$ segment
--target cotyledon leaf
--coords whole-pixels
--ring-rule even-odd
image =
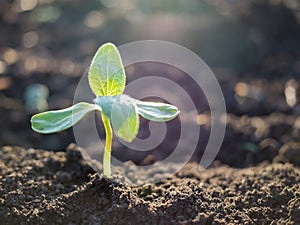
[[[92,60],[89,71],[88,78],[90,87],[96,96],[113,96],[122,94],[124,90],[125,86],[126,78],[125,73],[122,62],[119,52],[117,48],[114,44],[110,43],[106,43],[99,48]]]
[[[57,110],[49,111],[37,114],[31,117],[31,121],[32,129],[37,132],[45,134],[53,133],[62,131],[67,129],[71,127],[81,120],[85,115],[91,111],[96,110],[102,111],[98,105],[94,104],[84,103],[86,102],[81,102],[69,107],[61,110]]]
[[[136,100],[126,95],[120,95],[116,96],[101,96],[95,99],[95,103],[101,107],[105,115],[110,119],[113,129],[118,137],[125,141],[130,142],[135,138],[138,132],[139,126],[139,118],[138,114],[136,110],[135,103]]]
[[[137,101],[136,103],[136,107],[139,114],[143,117],[149,120],[159,122],[163,122],[171,120],[175,118],[180,112],[177,107],[172,105],[158,102]]]

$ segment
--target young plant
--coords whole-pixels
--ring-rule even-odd
[[[58,132],[68,129],[78,122],[88,113],[95,110],[101,112],[102,120],[105,130],[106,136],[106,140],[103,159],[103,172],[106,177],[111,177],[111,168],[110,164],[112,141],[113,135],[112,128],[118,137],[127,142],[131,142],[137,135],[139,127],[139,115],[149,120],[160,122],[168,121],[173,119],[179,114],[179,110],[173,105],[156,102],[148,102],[135,99],[123,94],[125,87],[126,77],[121,58],[119,53],[115,45],[111,43],[106,43],[99,48],[91,62],[88,77],[90,88],[96,96],[93,104],[85,102],[80,102],[70,107],[60,110],[49,111],[37,114],[31,117],[31,121],[32,129],[39,133],[46,134]]]

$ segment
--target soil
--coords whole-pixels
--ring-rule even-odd
[[[0,167],[1,171],[0,188],[0,212],[1,224],[300,224],[300,168],[288,162],[282,163],[263,164],[243,169],[235,169],[224,165],[199,172],[197,163],[189,163],[178,173],[167,179],[155,184],[146,184],[142,186],[131,187],[106,178],[92,170],[81,157],[81,153],[75,145],[70,145],[65,152],[54,152],[32,149],[27,150],[19,147],[3,147],[0,152]]]

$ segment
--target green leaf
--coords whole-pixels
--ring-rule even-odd
[[[84,103],[86,102],[81,102],[65,109],[45,112],[38,114],[34,115],[31,120],[32,129],[37,132],[44,134],[59,132],[67,129],[71,127],[81,120],[88,112],[95,110],[101,111],[101,109],[98,105],[94,104]]]
[[[180,112],[177,107],[176,107],[172,105],[163,103],[155,102],[137,101],[136,103],[136,107],[139,114],[146,119],[158,122],[162,122],[171,120],[175,118],[179,113]]]
[[[113,129],[118,137],[119,137],[125,141],[130,142],[135,138],[138,132],[139,126],[139,117],[135,105],[136,100],[126,95],[119,95],[117,96],[101,96],[95,99],[95,103],[101,107],[105,115],[110,119]]]
[[[88,76],[89,84],[92,90],[96,96],[113,96],[122,94],[124,90],[125,86],[125,82],[126,78],[124,69],[121,58],[119,52],[117,48],[114,44],[110,43],[106,43],[99,48],[94,57],[91,63]]]

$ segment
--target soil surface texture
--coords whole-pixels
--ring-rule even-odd
[[[285,151],[275,159],[273,163],[262,163],[256,166],[242,169],[236,169],[226,166],[218,165],[199,173],[197,163],[190,163],[178,173],[167,179],[155,184],[151,183],[141,186],[131,187],[106,178],[92,170],[86,163],[76,145],[70,145],[65,152],[54,152],[16,147],[3,147],[0,151],[0,224],[300,224],[300,169],[285,158]]]

